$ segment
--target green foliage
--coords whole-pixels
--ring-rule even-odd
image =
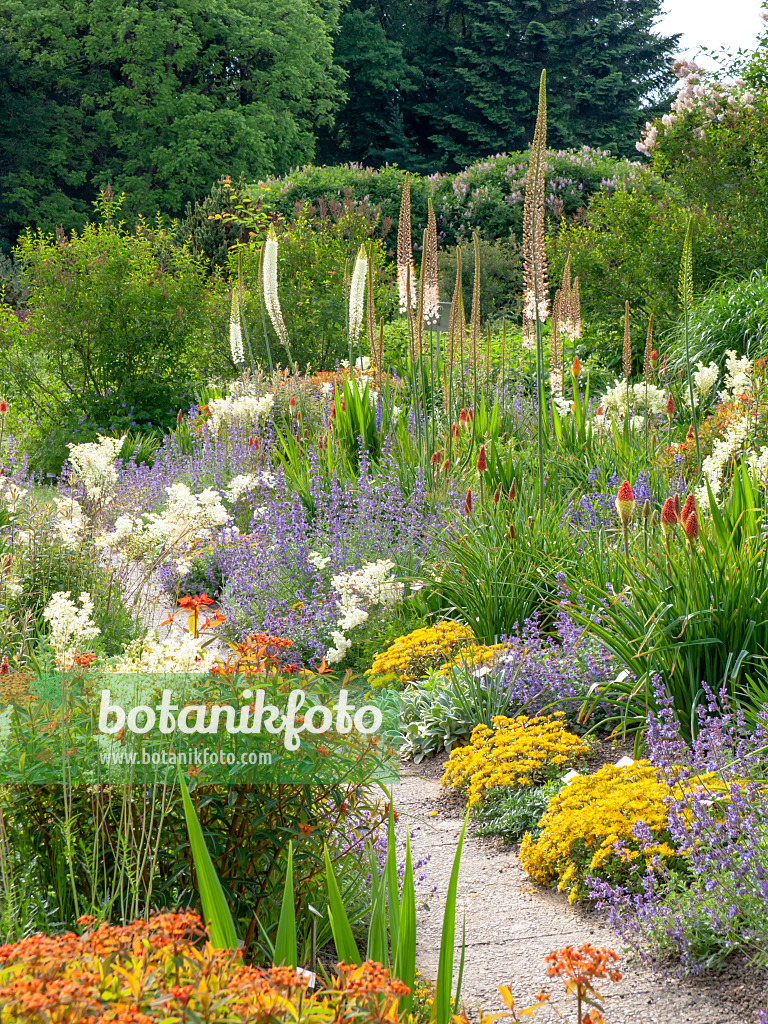
[[[768,566],[761,541],[762,512],[745,467],[736,474],[730,509],[722,513],[710,491],[709,510],[713,521],[713,537],[702,536],[690,552],[675,528],[668,549],[655,531],[646,557],[641,531],[635,533],[627,561],[620,546],[613,550],[597,544],[589,552],[586,573],[573,581],[571,614],[591,631],[628,671],[599,695],[613,704],[614,719],[621,728],[642,729],[649,708],[657,708],[653,688],[657,680],[673,699],[673,707],[684,736],[697,734],[696,710],[703,695],[702,681],[716,690],[725,687],[731,701],[749,715],[757,713],[768,691],[764,658],[768,652]]]
[[[480,317],[483,322],[503,314],[516,316],[520,313],[522,286],[522,270],[519,249],[513,238],[508,241],[491,242],[480,239],[479,245],[481,273],[480,278]],[[438,257],[440,294],[447,298],[452,295],[456,277],[456,249],[440,250]],[[462,289],[465,308],[471,308],[474,273],[474,245],[465,241],[461,246],[462,274]]]
[[[720,364],[729,348],[754,360],[764,358],[768,353],[768,275],[763,271],[756,270],[746,278],[738,279],[724,278],[690,308],[691,363],[715,361]],[[670,350],[670,358],[674,364],[682,363],[684,356],[684,341],[681,331]]]
[[[539,822],[547,808],[550,798],[562,789],[562,781],[554,780],[537,787],[516,788],[505,786],[488,790],[484,793],[483,800],[473,806],[473,817],[478,823],[475,834],[482,837],[498,836],[506,843],[518,842],[527,831],[533,840],[537,839],[541,832]]]
[[[468,624],[479,642],[494,643],[502,636],[510,634],[536,611],[545,630],[553,617],[558,599],[556,573],[566,571],[576,563],[576,539],[560,528],[560,511],[549,504],[529,516],[529,507],[520,499],[507,510],[505,500],[494,506],[486,492],[486,508],[479,507],[459,525],[452,528],[442,539],[442,551],[419,575],[438,604],[441,616]]]
[[[20,395],[33,411],[49,444],[37,469],[58,468],[66,440],[86,441],[98,430],[124,431],[130,427],[149,430],[171,426],[179,408],[189,406],[191,387],[203,370],[215,371],[217,360],[211,358],[210,335],[224,336],[224,312],[217,288],[208,286],[201,260],[185,248],[172,246],[165,231],[142,223],[134,234],[115,221],[121,203],[105,194],[97,205],[104,222],[71,237],[26,233],[17,250],[30,288],[26,319],[22,327],[6,314],[0,324],[4,344],[0,372],[6,393]]]
[[[677,323],[679,307],[677,291],[679,264],[689,218],[693,216],[693,290],[700,295],[737,262],[736,240],[728,231],[728,227],[715,213],[695,208],[691,214],[677,193],[650,171],[644,171],[615,192],[606,192],[594,199],[585,218],[562,225],[558,234],[548,240],[551,278],[558,280],[570,253],[572,274],[579,277],[586,349],[595,348],[608,367],[621,368],[624,302],[629,300],[635,328],[644,330],[651,312],[658,330],[668,330]]]
[[[340,9],[336,0],[262,0],[256,5],[238,0],[224,0],[213,7],[198,0],[184,0],[172,7],[135,6],[103,0],[83,6],[72,2],[21,6],[8,0],[0,4],[0,148],[4,155],[0,181],[1,204],[11,240],[28,224],[50,231],[57,225],[82,230],[97,192],[108,184],[129,194],[128,212],[153,217],[158,208],[172,216],[203,195],[225,170],[234,175],[280,173],[313,156],[316,126],[329,123],[342,97],[337,87],[343,73],[333,64],[332,36]]]

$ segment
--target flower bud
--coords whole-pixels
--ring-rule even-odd
[[[484,474],[487,470],[487,465],[485,445],[480,446],[477,462],[477,470],[480,475]]]
[[[177,425],[181,424],[183,417],[182,411],[183,410],[179,409],[177,415],[177,420],[176,418]]]
[[[443,463],[442,468],[442,472],[447,475],[449,471],[450,467],[450,462],[447,458]]]
[[[672,395],[670,392],[666,405],[665,410],[667,418],[671,420],[674,415],[675,411],[675,403]]]
[[[620,519],[624,528],[628,525],[632,518],[636,504],[631,486],[627,480],[624,480],[620,486],[615,501],[615,505]]]
[[[467,517],[472,513],[472,492],[470,487],[466,494],[464,505],[464,513]]]
[[[650,363],[652,368],[656,369],[659,363],[659,359],[657,350],[653,349],[650,354]]]
[[[7,401],[4,399],[0,399],[0,415],[5,416],[7,412]]]
[[[680,500],[679,493],[675,493],[673,497],[675,514],[679,522],[681,518],[681,505]]]
[[[498,505],[501,493],[502,486],[503,485],[499,484],[496,489],[493,496],[493,501],[494,505]]]
[[[651,507],[649,499],[646,499],[643,505],[642,510],[642,516],[643,520],[647,522],[651,515]]]
[[[430,466],[436,466],[442,464],[442,452],[436,450],[431,457],[430,462]]]
[[[577,355],[574,355],[572,367],[572,374],[575,380],[579,380],[578,379],[581,373],[581,365]]]
[[[650,525],[653,530],[659,525],[659,515],[657,509],[653,509],[650,519]]]
[[[516,478],[513,478],[508,494],[508,500],[511,501],[515,500],[516,496]]]
[[[689,426],[686,436],[687,441],[694,439],[694,434],[693,425],[692,422]]]

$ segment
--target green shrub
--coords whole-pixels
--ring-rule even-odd
[[[511,235],[507,241],[480,241],[480,309],[482,322],[505,314],[517,316],[520,312],[522,288],[522,269],[519,247]],[[454,292],[456,273],[456,249],[440,251],[438,258],[440,294],[442,300],[451,301]],[[471,242],[462,242],[460,247],[462,260],[462,290],[465,309],[471,311],[474,275],[474,247]]]
[[[625,300],[629,301],[633,316],[636,357],[641,361],[648,316],[653,312],[658,331],[671,331],[680,313],[677,291],[681,253],[689,214],[693,215],[693,269],[695,293],[706,291],[722,275],[729,272],[739,255],[733,250],[737,240],[716,214],[702,209],[689,210],[677,192],[650,171],[644,171],[624,187],[597,196],[585,216],[563,224],[559,232],[548,240],[551,281],[559,280],[569,253],[571,257],[572,274],[579,277],[584,341],[587,351],[596,350],[609,368],[620,368]]]
[[[214,354],[225,351],[225,310],[216,285],[208,285],[202,260],[185,248],[175,246],[162,228],[141,223],[132,235],[116,219],[121,203],[104,193],[96,208],[104,221],[70,237],[26,233],[16,250],[30,288],[25,324],[13,324],[9,315],[0,320],[0,339],[3,345],[0,367],[0,384],[7,393],[21,395],[42,427],[42,437],[49,436],[52,426],[69,431],[79,424],[109,430],[166,428],[174,422],[178,408],[189,404],[188,391],[203,372],[211,373],[224,362]],[[222,339],[212,347],[210,343],[211,334]]]

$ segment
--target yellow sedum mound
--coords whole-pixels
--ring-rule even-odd
[[[680,855],[667,841],[667,802],[672,794],[668,786],[658,778],[655,767],[648,760],[642,760],[625,767],[606,765],[593,774],[575,778],[551,799],[541,822],[542,832],[535,842],[527,832],[522,841],[520,855],[523,868],[538,883],[548,885],[556,883],[560,891],[568,890],[570,903],[585,893],[584,876],[614,876],[642,857],[648,865],[656,856],[664,860]],[[633,825],[638,821],[644,821],[655,840],[653,845],[641,847],[633,832]],[[617,852],[613,847],[619,841],[626,845],[626,852]]]
[[[514,719],[504,716],[493,717],[493,728],[480,724],[473,730],[469,745],[453,750],[448,761],[442,784],[465,790],[470,805],[479,801],[487,790],[500,786],[522,788],[542,783],[553,775],[553,770],[572,764],[590,751],[588,745],[564,726],[562,711],[549,716],[519,717]]]
[[[430,627],[418,629],[397,639],[386,651],[377,655],[368,674],[371,678],[395,674],[402,684],[425,678],[428,671],[439,667],[456,653],[458,649],[472,644],[474,636],[470,629],[457,623],[445,621]]]

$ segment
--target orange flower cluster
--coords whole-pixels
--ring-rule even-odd
[[[161,915],[123,927],[102,924],[92,929],[93,918],[82,918],[79,923],[88,930],[81,937],[71,932],[58,936],[34,935],[14,944],[0,947],[0,1020],[3,1024],[45,1021],[55,1024],[173,1024],[200,1019],[212,1024],[274,1024],[312,1022],[316,1024],[391,1024],[398,1020],[398,998],[409,991],[378,964],[367,962],[360,966],[338,965],[338,978],[322,993],[310,996],[292,968],[282,967],[264,971],[242,964],[241,953],[212,949],[198,916],[187,912]]]
[[[242,643],[228,643],[232,653],[224,663],[219,663],[212,671],[224,674],[242,673],[247,674],[261,674],[269,670],[279,668],[285,674],[290,674],[294,670],[293,666],[280,666],[279,652],[288,649],[292,646],[292,640],[285,638],[272,636],[262,633],[248,634]]]

